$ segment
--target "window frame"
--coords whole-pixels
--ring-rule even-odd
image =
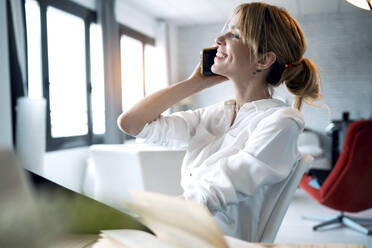
[[[120,23],[118,23],[119,29],[119,45],[122,35],[125,35],[141,42],[142,44],[142,51],[143,71],[143,91],[144,97],[146,94],[146,87],[145,82],[146,84],[145,69],[145,47],[146,45],[150,45],[155,46],[155,39],[131,28]],[[130,140],[135,139],[135,137],[125,134],[125,140]],[[122,49],[121,46],[120,49]]]
[[[103,143],[104,138],[104,134],[97,135],[93,133],[92,100],[91,70],[90,43],[90,25],[97,22],[97,16],[96,12],[71,1],[67,0],[62,1],[58,0],[35,0],[39,3],[40,11],[41,39],[42,82],[43,88],[43,95],[47,101],[46,132],[46,152],[80,147]],[[49,6],[79,17],[83,19],[85,26],[85,51],[86,73],[87,110],[88,124],[88,133],[85,135],[66,137],[60,137],[56,138],[52,137],[51,132],[50,100],[49,83],[49,65],[48,48],[47,25],[47,9]]]
[[[154,46],[155,44],[155,39],[149,36],[135,30],[125,25],[119,23],[120,37],[122,36],[120,35],[126,35],[140,41],[144,44],[148,44]]]
[[[144,97],[146,94],[146,87],[145,82],[146,84],[145,69],[145,47],[146,45],[150,45],[155,46],[155,39],[151,37],[137,31],[129,27],[119,23],[119,43],[120,45],[120,40],[122,35],[125,35],[141,42],[142,44],[142,51],[143,71],[143,83]]]

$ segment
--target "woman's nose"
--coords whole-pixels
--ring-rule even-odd
[[[226,36],[222,35],[218,37],[217,37],[215,41],[217,43],[215,44],[221,45],[225,45],[225,37]]]

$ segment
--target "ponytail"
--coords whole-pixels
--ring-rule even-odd
[[[302,58],[299,63],[295,63],[290,66],[286,67],[283,72],[282,77],[280,81],[284,81],[288,89],[291,93],[295,95],[293,107],[301,111],[303,101],[307,102],[307,101],[311,102],[317,100],[321,98],[320,89],[319,82],[320,84],[320,79],[318,71],[316,66],[311,60],[306,58]]]
[[[243,42],[247,44],[252,48],[255,55],[271,52],[275,53],[276,57],[276,61],[271,66],[266,78],[267,85],[270,90],[284,82],[289,91],[295,95],[294,108],[300,110],[303,102],[310,103],[321,98],[319,84],[320,78],[315,64],[311,60],[302,57],[306,50],[306,40],[301,28],[297,21],[284,9],[267,4],[258,2],[240,4],[234,11],[235,15],[239,14],[238,25]]]

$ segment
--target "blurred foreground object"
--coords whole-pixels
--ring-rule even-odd
[[[49,243],[54,243],[56,239],[68,233],[82,234],[97,234],[101,229],[127,228],[148,231],[148,229],[138,222],[135,218],[82,195],[69,190],[61,186],[47,180],[35,174],[30,174],[34,182],[37,182],[34,187],[27,177],[26,173],[19,165],[18,161],[12,151],[0,150],[0,194],[0,247],[50,247]]]

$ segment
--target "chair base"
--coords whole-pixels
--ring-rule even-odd
[[[344,215],[342,211],[338,216],[330,218],[326,218],[312,217],[305,216],[303,217],[304,219],[313,220],[318,220],[316,221],[322,220],[323,222],[314,226],[313,225],[313,230],[316,231],[320,228],[330,225],[339,223],[349,228],[359,232],[367,235],[371,235],[372,234],[372,230],[368,229],[360,224],[372,224],[372,219],[356,218]]]

